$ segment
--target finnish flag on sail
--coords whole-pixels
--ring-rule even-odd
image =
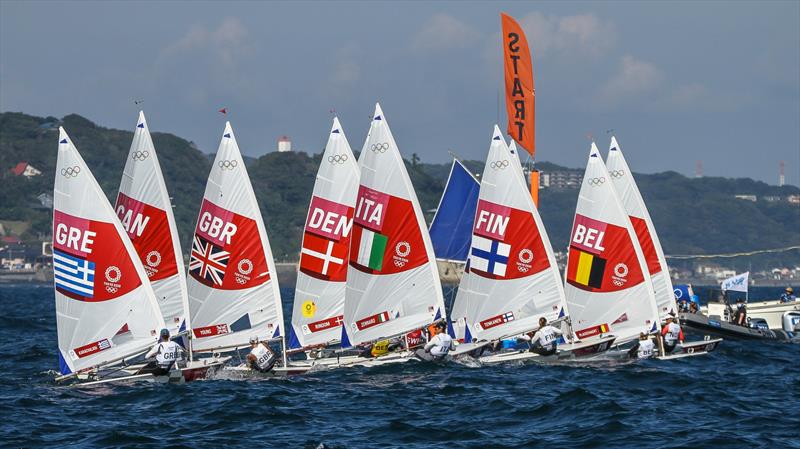
[[[95,267],[95,263],[71,255],[54,249],[53,253],[54,275],[56,287],[81,296],[89,298],[93,297]]]
[[[510,252],[510,245],[508,244],[482,237],[477,235],[473,235],[470,263],[470,268],[494,275],[504,277],[506,273],[506,269]]]
[[[731,291],[748,292],[749,272],[746,272],[741,274],[734,276],[724,280],[721,285],[721,290],[726,291]]]

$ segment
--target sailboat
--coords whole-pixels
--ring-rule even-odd
[[[290,349],[308,349],[338,343],[341,336],[345,296],[345,282],[347,275],[354,209],[359,186],[359,168],[338,118],[334,118],[332,128],[318,170],[305,226],[293,307],[289,343]]]
[[[522,171],[515,164],[499,128],[495,127],[483,174],[473,230],[469,266],[461,280],[454,308],[463,307],[466,311],[465,317],[458,317],[454,327],[464,329],[465,342],[456,349],[456,355],[476,349],[490,342],[520,335],[539,328],[538,321],[543,317],[552,322],[567,315],[565,296],[560,276],[550,242],[527,187]],[[485,364],[536,357],[533,352],[498,354],[480,358]],[[592,342],[595,351],[607,349],[611,341]]]
[[[433,249],[423,214],[401,156],[380,105],[376,104],[375,112],[359,161],[361,176],[356,202],[346,287],[344,314],[341,342],[344,348],[365,344],[405,334],[446,318],[443,296]],[[401,351],[370,360],[354,359],[355,363],[369,365],[409,360],[411,352]]]
[[[255,336],[261,341],[280,341],[283,354],[283,368],[274,368],[272,373],[281,374],[286,372],[285,344],[282,331],[283,315],[274,261],[261,214],[231,124],[227,122],[210,172],[199,213],[192,244],[187,281],[192,330],[192,349],[196,352],[227,352],[249,347],[249,339]]]
[[[126,361],[143,354],[156,342],[158,333],[165,325],[155,294],[133,245],[108,200],[64,129],[59,127],[59,142],[54,189],[53,242],[53,258],[60,375],[56,380],[61,381],[77,378],[87,383],[152,378],[151,374],[135,375],[126,368]]]
[[[630,219],[618,195],[596,145],[592,143],[586,169],[579,194],[569,245],[565,287],[566,298],[571,317],[571,324],[578,338],[591,339],[601,335],[614,334],[617,345],[636,339],[640,332],[651,333],[658,329],[659,319],[652,283],[648,275],[646,261]]]
[[[143,111],[140,111],[133,139],[123,173],[115,206],[115,210],[143,265],[157,299],[166,326],[173,338],[191,329],[186,279],[182,252],[173,211],[156,152]],[[187,381],[206,376],[209,369],[219,368],[226,359],[210,358],[194,360],[191,345],[191,338],[187,338],[188,343],[189,361],[182,370]]]
[[[615,137],[612,136],[606,164],[610,177],[626,211],[630,218],[647,263],[647,268],[654,290],[657,305],[661,322],[663,322],[670,313],[674,314],[678,311],[672,284],[663,250],[652,220],[631,172]]]

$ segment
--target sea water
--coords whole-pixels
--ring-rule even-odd
[[[726,341],[711,355],[671,361],[618,362],[548,365],[531,363],[480,367],[476,363],[433,365],[414,362],[371,368],[350,368],[317,372],[287,379],[238,380],[216,379],[177,385],[147,383],[75,388],[54,385],[57,351],[53,289],[48,286],[0,286],[0,447],[12,447],[241,448],[519,448],[531,447],[562,448],[800,448],[800,344]],[[289,318],[292,290],[281,290]]]

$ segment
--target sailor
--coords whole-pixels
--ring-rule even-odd
[[[444,331],[446,326],[442,320],[436,324],[432,330],[434,335],[430,339],[424,348],[418,349],[415,353],[416,356],[425,361],[440,361],[444,359],[450,351],[455,349],[454,343],[452,337]]]
[[[747,313],[746,304],[743,299],[737,299],[737,307],[733,317],[733,323],[742,326],[747,326]]]
[[[639,337],[639,339],[632,348],[628,352],[630,358],[645,359],[652,358],[654,354],[655,345],[653,341],[648,337],[648,335],[642,332]]]
[[[667,354],[673,351],[679,341],[683,344],[684,338],[680,325],[675,322],[675,315],[671,313],[666,319],[666,323],[661,331],[664,343],[664,350]]]
[[[533,334],[527,334],[520,337],[523,340],[530,341],[530,351],[543,356],[547,356],[555,354],[557,350],[557,345],[558,337],[562,336],[563,332],[557,328],[547,324],[547,319],[542,316],[539,320],[539,329]]]
[[[268,346],[267,342],[259,342],[258,336],[253,335],[250,339],[251,351],[247,356],[248,365],[255,370],[262,373],[267,373],[273,368],[277,360],[277,357],[274,351]]]
[[[780,298],[780,302],[783,303],[793,302],[796,300],[796,296],[793,294],[793,290],[792,287],[786,287],[785,292],[781,294]]]
[[[170,370],[177,361],[183,358],[183,348],[175,342],[170,340],[170,332],[166,329],[160,330],[160,341],[145,355],[145,359],[149,359],[155,357],[155,361],[152,361],[139,370],[138,374],[144,374],[149,373],[158,376],[168,375]]]

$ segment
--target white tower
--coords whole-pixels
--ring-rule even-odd
[[[284,135],[279,138],[278,141],[277,151],[280,152],[290,152],[291,150],[291,141],[289,137]]]

